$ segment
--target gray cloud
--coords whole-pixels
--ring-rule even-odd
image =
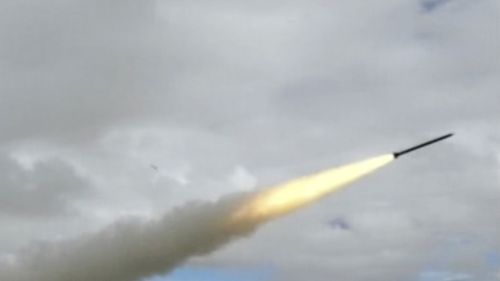
[[[0,216],[7,216],[31,218],[51,216],[67,215],[72,212],[72,204],[74,200],[80,199],[84,196],[90,194],[90,185],[86,180],[77,175],[73,169],[62,161],[55,159],[35,164],[32,168],[26,169],[6,155],[0,153],[0,189],[1,193],[0,200]]]
[[[442,6],[447,4],[451,0],[424,0],[419,2],[423,10],[427,12],[432,12],[442,7]]]
[[[98,225],[131,212],[161,212],[188,199],[211,199],[235,189],[227,179],[237,166],[245,167],[263,186],[336,164],[401,147],[445,131],[454,130],[458,135],[448,143],[400,161],[374,177],[320,205],[264,228],[251,239],[235,244],[199,262],[211,264],[273,263],[285,280],[331,280],[332,276],[342,280],[394,280],[415,278],[433,262],[434,250],[454,236],[469,236],[486,243],[469,249],[439,271],[483,276],[488,270],[478,265],[483,252],[499,249],[497,219],[499,161],[498,106],[500,99],[497,78],[499,73],[498,4],[495,0],[467,1],[387,1],[380,3],[361,1],[194,1],[53,1],[1,1],[0,32],[0,140],[28,154],[37,154],[24,141],[38,142],[42,138],[55,156],[79,167],[98,191],[90,204],[81,206],[86,213],[85,219]],[[188,184],[180,185],[165,175],[152,184],[148,168],[152,161],[161,167],[166,175],[178,175],[180,167],[189,167]],[[334,233],[322,224],[341,214],[354,229],[345,233]],[[5,249],[13,239],[2,238],[0,249]],[[425,11],[424,3],[434,3],[432,12]],[[63,226],[55,235],[67,236]],[[74,232],[89,231],[85,225]]]
[[[158,26],[154,21],[154,1],[144,1],[140,5],[133,1],[52,1],[42,4],[30,1],[17,2],[7,1],[0,2],[2,13],[2,27],[0,31],[0,39],[3,43],[0,50],[2,81],[2,103],[0,109],[2,140],[30,137],[60,137],[76,139],[83,137],[91,137],[102,130],[146,111],[143,106],[154,104],[156,100],[151,94],[159,84],[168,79],[168,69],[162,61],[166,59],[161,50],[166,47],[164,40],[153,33]]]

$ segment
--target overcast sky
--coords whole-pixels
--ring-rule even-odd
[[[252,236],[235,242],[210,255],[192,260],[169,276],[153,280],[268,280],[417,281],[500,280],[500,63],[500,2],[496,0],[412,0],[408,1],[318,0],[183,0],[0,0],[0,261],[10,263],[18,253],[41,243],[59,241],[97,231],[113,222],[130,217],[153,219],[190,200],[212,201],[226,194],[251,190],[336,165],[399,149],[451,131],[457,136],[394,163],[343,192],[302,211],[267,225]]]

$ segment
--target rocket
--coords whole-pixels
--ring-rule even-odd
[[[413,151],[424,147],[443,140],[453,136],[453,133],[449,133],[449,134],[444,135],[431,140],[425,142],[406,149],[399,151],[393,153],[394,157],[394,158],[398,158],[400,156],[408,153]]]

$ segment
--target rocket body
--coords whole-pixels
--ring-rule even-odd
[[[454,135],[452,134],[454,133],[451,133],[444,135],[434,139],[428,141],[409,148],[396,152],[393,153],[394,157],[397,158],[402,155],[406,154],[413,151],[424,147],[430,145],[448,138]]]

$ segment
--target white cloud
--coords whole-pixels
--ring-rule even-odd
[[[20,181],[3,177],[1,191],[17,211],[10,207],[9,220],[1,223],[0,252],[10,253],[34,240],[54,240],[94,230],[122,216],[157,217],[169,209],[191,199],[214,200],[230,191],[275,183],[319,169],[401,147],[449,130],[458,132],[454,138],[397,163],[331,199],[264,228],[255,236],[202,260],[206,263],[275,263],[286,280],[318,280],[415,279],[437,244],[458,233],[478,234],[486,242],[482,249],[499,247],[497,222],[498,206],[498,106],[499,42],[497,34],[499,4],[495,0],[467,1],[386,1],[379,3],[360,1],[213,1],[208,4],[202,1],[63,1],[4,1],[0,3],[0,132],[2,155],[14,155],[18,163],[3,159],[0,173],[20,176]],[[43,187],[48,174],[59,183],[35,196],[17,196],[25,186]],[[348,231],[332,232],[325,223],[341,214],[353,228]],[[67,215],[43,224],[18,211],[22,204],[31,216]],[[424,2],[442,3],[431,12],[423,11]],[[458,259],[468,262],[473,250]],[[68,215],[67,210],[76,210],[79,216]],[[1,216],[7,214],[4,203]]]
[[[241,190],[250,190],[256,187],[257,180],[245,167],[241,166],[237,166],[232,173],[229,178],[229,182],[236,187]]]

